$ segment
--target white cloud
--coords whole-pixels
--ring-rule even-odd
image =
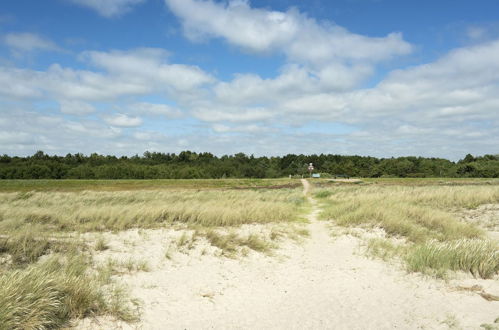
[[[121,51],[101,52],[93,51],[82,53],[81,58],[96,66],[105,70],[120,79],[126,79],[132,83],[140,85],[162,86],[182,91],[188,91],[203,84],[209,83],[213,81],[212,77],[204,72],[198,67],[179,64],[170,64],[166,62],[168,52],[162,49],[152,48],[140,48],[129,51]]]
[[[412,49],[411,45],[404,41],[400,33],[392,33],[385,37],[374,38],[355,34],[331,22],[320,23],[293,9],[283,12],[252,8],[247,1],[235,0],[225,3],[217,3],[211,0],[164,0],[170,9],[181,19],[186,35],[194,40],[207,37],[216,37],[223,38],[230,43],[253,52],[262,53],[277,51],[284,53],[293,61],[308,62],[315,64],[329,62],[333,60],[358,60],[371,62],[389,59],[394,56],[408,54]]]
[[[84,102],[73,100],[61,100],[60,102],[59,100],[60,106],[60,111],[63,113],[67,114],[80,115],[84,115],[92,113],[96,111],[96,109],[90,104]]]
[[[57,46],[54,42],[50,40],[33,33],[8,33],[3,38],[4,43],[16,54],[20,55],[23,53],[37,51],[61,51],[61,48]]]
[[[237,46],[257,53],[282,52],[288,59],[276,77],[266,78],[250,73],[236,74],[230,81],[219,81],[198,67],[169,62],[169,53],[163,49],[145,48],[123,51],[87,51],[79,56],[88,69],[76,69],[55,64],[44,71],[0,66],[0,94],[9,106],[2,105],[0,124],[0,149],[12,152],[31,150],[81,151],[132,154],[146,150],[177,151],[183,149],[228,153],[241,151],[258,154],[330,152],[368,154],[378,156],[417,155],[440,156],[455,158],[469,152],[477,153],[496,152],[499,135],[499,40],[453,50],[434,62],[393,71],[372,88],[360,88],[361,84],[375,72],[375,63],[408,52],[411,48],[397,33],[376,39],[357,35],[332,24],[318,23],[295,10],[280,13],[250,8],[247,2],[233,1],[226,5],[214,1],[167,0],[181,18],[188,33],[195,33],[199,37],[220,37]],[[119,105],[119,113],[94,120],[89,116],[72,121],[62,116],[41,115],[34,110],[4,113],[4,109],[20,100],[24,106],[31,101],[59,100],[61,112],[82,115],[94,112],[93,101]],[[168,124],[167,118],[183,118],[182,129],[168,129],[168,134],[156,131],[141,120],[148,116]],[[167,104],[138,102],[145,99],[164,99]],[[326,125],[317,134],[314,128],[316,122]],[[227,28],[220,30],[216,19],[221,19]],[[188,12],[189,6],[199,6],[199,11]],[[340,125],[349,126],[347,130],[336,129]],[[204,22],[204,16],[209,17],[214,22]],[[259,33],[261,26],[269,33]],[[136,127],[131,133],[125,127]],[[192,117],[204,123],[193,121]]]
[[[370,116],[388,115],[409,116],[415,121],[428,120],[433,120],[439,117],[445,117],[452,120],[468,118],[472,119],[480,114],[493,115],[499,104],[499,63],[496,58],[499,54],[499,40],[475,46],[456,49],[435,62],[393,72],[377,86],[372,89],[353,92],[346,96],[349,100],[350,108]]]
[[[99,15],[110,18],[120,16],[132,10],[133,7],[139,5],[147,0],[65,0],[72,3],[89,8],[96,11]]]
[[[146,115],[157,116],[163,116],[167,118],[178,118],[182,116],[182,112],[178,109],[165,104],[155,104],[151,103],[141,102],[142,103],[137,103],[130,105],[131,111]]]
[[[222,124],[216,124],[212,125],[212,127],[215,132],[222,133],[236,132],[243,133],[256,133],[269,131],[270,130],[262,125],[252,124],[248,125],[244,125],[232,126]]]
[[[0,145],[21,145],[30,144],[34,143],[35,140],[33,136],[24,132],[3,131],[1,132],[0,133]]]
[[[98,72],[86,70],[77,70],[56,64],[51,65],[46,71],[39,71],[6,67],[0,67],[0,95],[9,98],[43,98],[50,97],[67,100],[90,101],[112,100],[122,96],[141,95],[160,92],[175,95],[182,93],[192,94],[195,89],[212,82],[213,78],[197,67],[177,64],[169,64],[164,61],[164,52],[157,49],[140,49],[126,52],[87,52],[81,55],[82,58],[104,70],[104,72]]]
[[[117,114],[112,116],[108,116],[104,117],[105,122],[106,122],[111,125],[121,127],[136,127],[142,125],[142,119],[139,117],[134,117],[126,115],[126,114],[119,113]]]
[[[273,118],[274,116],[269,110],[262,108],[226,108],[218,107],[214,106],[213,108],[197,108],[192,111],[193,115],[197,118],[207,122],[240,122],[238,123],[247,122],[261,122]]]

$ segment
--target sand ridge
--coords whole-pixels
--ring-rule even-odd
[[[152,271],[123,276],[123,281],[130,286],[132,295],[142,300],[142,317],[139,323],[130,325],[105,319],[87,320],[79,324],[78,328],[198,329],[442,329],[478,329],[482,323],[492,323],[499,315],[499,302],[489,302],[473,292],[460,291],[452,288],[459,284],[485,286],[491,293],[499,294],[498,280],[482,280],[470,279],[449,283],[406,272],[382,261],[368,258],[359,252],[360,239],[349,235],[331,236],[331,229],[326,222],[318,220],[319,206],[309,193],[310,186],[307,180],[301,180],[313,208],[308,216],[310,236],[303,244],[284,242],[273,257],[254,252],[247,257],[236,259],[200,254],[177,255],[172,261],[164,260],[154,263]],[[115,239],[123,239],[119,235],[137,236],[137,243],[128,251],[120,251],[148,259],[155,260],[161,256],[159,240],[168,240],[169,230],[150,231],[146,238],[129,233],[118,233]]]

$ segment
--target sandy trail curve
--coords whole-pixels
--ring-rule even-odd
[[[499,315],[499,302],[489,302],[474,293],[453,291],[450,284],[405,272],[378,260],[372,260],[359,253],[359,239],[345,235],[333,238],[328,223],[317,220],[320,209],[318,203],[309,194],[310,186],[307,180],[302,180],[304,191],[312,205],[312,210],[308,217],[310,236],[303,244],[284,243],[275,256],[271,257],[255,253],[239,260],[210,256],[185,256],[172,263],[159,263],[150,271],[124,277],[124,281],[132,287],[132,295],[143,300],[142,321],[134,325],[110,323],[102,319],[99,324],[91,323],[80,324],[81,328],[114,328],[118,327],[148,329],[394,329],[447,329],[451,327],[469,329],[478,329],[482,323],[492,323]],[[142,254],[154,252],[155,235],[151,232],[150,241],[136,245],[132,251]],[[471,285],[477,283],[497,289],[497,281],[471,280],[465,284]]]

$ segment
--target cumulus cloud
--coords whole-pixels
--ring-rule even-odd
[[[212,125],[212,127],[215,132],[222,133],[236,132],[241,133],[250,133],[252,134],[262,132],[270,131],[271,130],[267,127],[260,125],[255,124],[243,125],[232,126],[223,124],[216,124]]]
[[[145,2],[147,0],[66,0],[66,1],[95,10],[99,15],[109,18],[114,17],[120,16],[132,10],[133,7]]]
[[[474,46],[457,49],[453,51],[434,62],[403,70],[398,70],[393,72],[373,89],[356,91],[346,95],[351,109],[363,112],[368,116],[390,115],[409,116],[414,120],[419,121],[424,119],[431,120],[444,117],[453,120],[474,119],[484,115],[491,116],[499,103],[499,64],[496,59],[499,52],[499,40]],[[421,113],[425,114],[422,118]]]
[[[139,102],[141,103],[137,103],[130,105],[131,111],[139,113],[144,115],[155,116],[163,116],[167,118],[178,118],[182,116],[182,112],[178,109],[165,104],[156,104],[144,102]]]
[[[151,85],[166,86],[181,90],[188,91],[200,85],[212,82],[213,78],[204,72],[198,67],[179,64],[169,64],[166,60],[169,53],[163,49],[153,48],[141,48],[128,51],[121,51],[101,52],[93,51],[85,52],[79,57],[119,78],[126,78],[133,83],[143,85],[147,83]]]
[[[92,105],[87,103],[75,100],[61,100],[60,102],[59,100],[60,106],[60,110],[62,113],[76,115],[86,115],[95,112],[96,110]]]
[[[192,110],[192,114],[199,119],[208,122],[222,122],[224,121],[237,123],[252,122],[262,122],[270,119],[275,116],[267,109],[263,108],[243,108],[245,107],[237,108],[239,107],[232,108],[228,107],[224,108],[219,106],[218,109],[215,105],[214,107],[196,108]]]
[[[23,145],[30,144],[34,143],[34,137],[24,132],[5,131],[1,131],[3,132],[0,132],[0,144],[5,145],[19,145],[19,144]]]
[[[7,67],[0,68],[0,95],[10,98],[14,97],[23,98],[41,98],[52,97],[57,99],[87,101],[112,100],[122,96],[137,95],[143,95],[157,92],[172,93],[191,93],[195,89],[201,86],[212,82],[213,78],[198,67],[178,64],[170,64],[165,61],[165,52],[158,49],[140,49],[138,50],[102,52],[85,52],[80,57],[91,65],[95,66],[104,71],[78,70],[56,64],[51,65],[46,71],[39,71]]]
[[[35,51],[61,51],[61,48],[52,41],[36,34],[23,32],[21,33],[10,33],[6,34],[3,38],[4,43],[9,47],[14,54],[19,55]]]
[[[250,51],[259,53],[280,52],[285,54],[293,61],[309,62],[314,64],[328,62],[332,60],[359,60],[372,62],[389,59],[394,56],[408,54],[412,48],[410,44],[404,41],[400,33],[392,33],[384,37],[373,38],[355,34],[331,22],[320,23],[295,9],[291,9],[285,12],[273,11],[265,9],[251,8],[247,1],[236,0],[220,3],[209,0],[165,0],[166,5],[181,19],[186,35],[190,38],[195,40],[200,38],[213,37],[223,38],[230,43]]]
[[[127,114],[118,113],[118,114],[111,116],[105,116],[104,119],[107,123],[113,126],[124,127],[136,127],[142,125],[143,120],[139,117],[134,117],[126,115]]]
[[[154,48],[83,52],[79,57],[86,69],[76,69],[55,64],[42,71],[0,66],[0,101],[23,104],[33,101],[58,100],[62,114],[44,116],[33,110],[7,113],[0,120],[0,148],[7,151],[39,149],[49,150],[95,151],[126,154],[141,153],[145,150],[176,151],[183,149],[228,153],[241,151],[258,154],[318,152],[371,154],[375,156],[420,155],[457,158],[468,152],[480,153],[495,152],[499,123],[499,40],[455,49],[433,62],[392,71],[371,88],[362,87],[362,83],[374,73],[378,62],[409,53],[412,47],[397,33],[375,38],[355,34],[330,22],[318,22],[293,9],[283,12],[251,8],[247,1],[216,2],[211,0],[164,0],[181,21],[190,38],[223,38],[229,43],[255,53],[282,53],[286,58],[277,76],[268,78],[251,73],[236,73],[232,79],[221,81],[196,66],[170,63],[168,51]],[[186,129],[159,132],[144,124],[142,119],[153,116],[156,121],[183,117]],[[94,101],[112,105],[120,112],[107,116],[83,116],[95,112]],[[331,125],[319,132],[314,131],[314,121]],[[70,120],[63,114],[82,115],[77,121]],[[348,133],[334,127],[347,124]],[[166,104],[141,101],[164,99]]]

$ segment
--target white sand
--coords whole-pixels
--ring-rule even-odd
[[[488,293],[499,295],[499,280],[476,280],[467,276],[447,283],[414,274],[408,274],[394,265],[368,258],[359,252],[360,239],[347,235],[332,237],[326,223],[316,220],[319,210],[314,200],[314,209],[309,218],[310,237],[302,244],[284,242],[273,257],[253,252],[247,257],[236,260],[214,256],[212,252],[200,255],[205,246],[198,246],[188,254],[176,253],[171,261],[164,258],[165,246],[180,233],[166,230],[145,231],[146,236],[133,231],[111,235],[115,238],[111,251],[103,252],[100,257],[113,256],[139,258],[149,261],[153,271],[122,276],[122,280],[130,286],[132,295],[143,301],[141,322],[129,325],[107,319],[85,320],[77,326],[83,329],[133,328],[146,329],[418,329],[479,329],[482,323],[492,324],[499,315],[499,302],[488,302],[476,293],[454,290],[457,285],[481,285]],[[124,238],[128,240],[128,244],[121,244]]]

